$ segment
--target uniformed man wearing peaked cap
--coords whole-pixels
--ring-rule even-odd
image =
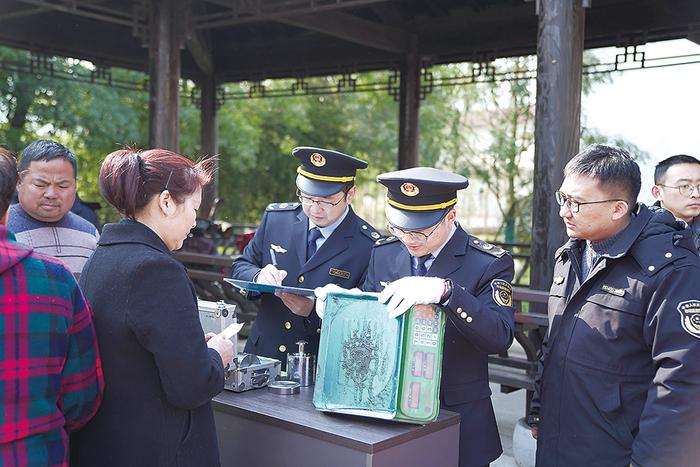
[[[414,168],[379,175],[377,180],[388,188],[386,212],[390,237],[376,241],[362,290],[380,292],[379,301],[388,302],[388,309],[392,316],[398,316],[415,304],[440,303],[447,316],[440,399],[441,407],[461,413],[460,436],[460,466],[484,466],[500,456],[502,449],[490,397],[487,364],[487,355],[508,350],[514,335],[511,281],[514,271],[512,258],[504,250],[468,234],[456,221],[457,192],[469,186],[467,179],[459,175],[432,168]],[[317,290],[317,297],[323,300],[330,287]],[[323,311],[320,299],[318,310]]]
[[[232,278],[278,285],[313,288],[331,283],[347,288],[357,287],[364,278],[372,246],[381,236],[372,226],[355,214],[350,205],[356,193],[355,181],[356,171],[367,167],[367,162],[336,151],[311,147],[296,147],[291,154],[299,160],[296,183],[299,202],[275,203],[267,207],[255,236],[232,266]],[[296,351],[298,341],[305,340],[310,353],[317,353],[319,340],[320,324],[318,316],[311,314],[314,300],[291,294],[253,296],[249,293],[249,298],[260,298],[259,311],[245,346],[245,352],[280,359],[285,367],[287,353]]]

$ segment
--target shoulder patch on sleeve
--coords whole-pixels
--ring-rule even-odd
[[[512,306],[513,302],[512,297],[512,287],[510,283],[502,279],[495,279],[491,281],[492,297],[497,304],[501,306]]]
[[[287,211],[296,210],[300,206],[300,202],[287,202],[283,203],[272,203],[267,206],[266,211],[270,212],[271,211]]]
[[[390,244],[395,242],[399,240],[397,237],[391,236],[387,236],[389,237],[378,238],[380,239],[376,240],[374,245],[375,247]]]
[[[691,335],[697,338],[700,338],[700,300],[687,300],[689,301],[678,302],[677,309],[680,314],[682,328]]]
[[[507,252],[506,250],[498,246],[489,243],[472,236],[470,236],[469,239],[470,246],[471,246],[483,252],[499,258],[505,255]]]

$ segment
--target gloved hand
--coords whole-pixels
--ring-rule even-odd
[[[322,319],[324,314],[326,297],[329,292],[341,292],[347,294],[353,295],[357,295],[364,294],[360,289],[354,288],[349,290],[341,287],[334,283],[330,283],[322,287],[318,287],[314,290],[316,298],[316,302],[315,309],[318,316]]]
[[[269,264],[262,268],[255,278],[255,282],[258,283],[273,285],[279,286],[287,275],[286,271],[277,269],[274,265]]]
[[[416,304],[434,304],[439,303],[445,290],[445,280],[440,278],[432,277],[409,276],[402,278],[387,285],[384,290],[380,293],[378,299],[380,303],[386,303],[388,300],[387,309],[391,318],[395,318],[403,314],[412,306]]]

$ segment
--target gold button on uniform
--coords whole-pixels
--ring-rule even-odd
[[[469,315],[466,319],[467,322],[470,323],[472,322],[473,318],[470,316]]]
[[[283,353],[286,352],[286,346],[284,345],[280,345],[279,347],[279,351]]]
[[[288,330],[291,329],[292,326],[290,322],[288,321],[287,320],[284,324],[284,328]]]
[[[303,275],[300,275],[298,278],[298,282],[301,283],[305,282],[303,281],[305,280]]]
[[[321,329],[319,328],[317,328],[317,334],[320,334],[321,333]]]
[[[464,319],[468,318],[467,317],[467,316],[466,312],[461,312],[460,317]]]
[[[462,313],[463,309],[460,307],[459,306],[456,310],[457,313]]]

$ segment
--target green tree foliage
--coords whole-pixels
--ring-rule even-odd
[[[368,169],[357,173],[361,196],[375,202],[375,224],[383,222],[382,187],[374,182],[377,174],[396,169],[398,141],[398,103],[388,91],[253,99],[228,99],[218,110],[220,205],[216,217],[232,223],[257,223],[267,203],[295,200],[296,160],[289,155],[295,146],[315,146],[333,148],[371,162]],[[427,92],[421,104],[420,127],[420,164],[459,172],[484,186],[496,198],[503,223],[499,232],[526,242],[530,238],[534,117],[534,81],[525,79],[469,85],[450,85],[450,76],[478,74],[468,63],[431,67],[433,82],[440,85],[429,89],[429,81],[422,82]],[[94,68],[91,64],[68,59],[49,58],[43,67],[30,74],[13,71],[7,66],[0,67],[0,144],[18,152],[36,137],[52,137],[71,147],[79,158],[79,192],[85,200],[101,200],[97,184],[99,166],[106,154],[127,144],[145,148],[148,142],[148,98],[145,74],[112,68],[111,80],[144,83],[141,90],[102,86],[84,82],[76,77],[90,75]],[[199,108],[184,96],[180,104],[180,151],[195,158],[201,153],[199,142]],[[534,68],[534,57],[499,60],[498,71],[517,75]],[[5,64],[29,62],[29,52],[0,47],[0,58]],[[391,72],[374,72],[350,77],[359,83],[391,83]],[[263,83],[268,92],[290,88],[294,81],[282,80]],[[309,78],[308,86],[337,86],[337,81],[331,78]],[[249,83],[226,84],[228,93],[249,92]],[[584,91],[588,92],[594,82],[607,79],[606,75],[584,79]],[[52,78],[49,68],[77,79],[69,80]],[[586,129],[584,139],[604,140],[601,134]],[[104,219],[116,219],[116,213],[104,208],[101,213]],[[186,81],[183,85],[190,89],[194,86]]]
[[[127,144],[143,146],[147,143],[148,99],[147,93],[54,78],[53,79],[46,68],[35,74],[15,72],[0,69],[0,144],[18,153],[28,144],[38,138],[52,138],[64,143],[77,154],[79,162],[78,185],[82,199],[102,201],[97,184],[99,165],[106,154]],[[55,70],[71,74],[89,76],[92,69],[90,65],[67,59],[49,58],[46,64]],[[9,63],[26,63],[30,60],[29,52],[0,47],[0,60]],[[113,79],[146,80],[144,74],[118,69],[112,69]]]

